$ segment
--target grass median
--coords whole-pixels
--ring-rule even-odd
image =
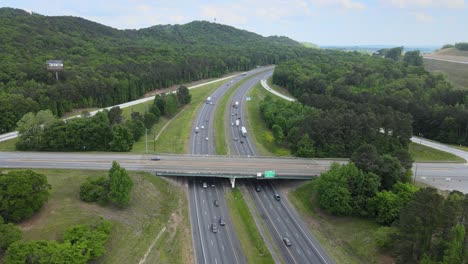
[[[412,142],[411,142],[409,146],[409,151],[411,155],[416,162],[446,162],[465,163],[464,159],[453,154],[432,148]]]
[[[318,205],[315,183],[316,182],[312,181],[301,186],[295,190],[289,193],[288,197],[308,226],[311,231],[317,238],[322,246],[334,260],[337,263],[357,264],[362,263],[392,263],[390,257],[380,254],[375,242],[374,235],[379,226],[374,221],[365,219],[350,217],[339,217],[333,216],[321,211]]]
[[[244,253],[247,259],[247,263],[274,263],[273,259],[260,234],[256,226],[252,216],[241,192],[238,188],[235,188],[225,194],[226,201],[228,206],[235,230],[238,237]]]
[[[114,227],[105,246],[107,252],[95,262],[98,263],[138,263],[147,252],[147,263],[186,263],[193,262],[193,257],[188,249],[192,248],[191,241],[190,226],[188,222],[187,203],[183,189],[159,177],[143,172],[128,172],[134,182],[131,204],[126,208],[122,209],[110,206],[103,207],[93,203],[82,202],[79,198],[79,186],[88,177],[97,177],[106,175],[108,171],[84,170],[51,170],[35,169],[34,171],[47,175],[48,181],[52,188],[48,201],[41,210],[32,217],[19,225],[22,230],[24,240],[48,240],[55,239],[60,240],[66,228],[72,225],[81,224],[95,224],[102,217],[111,221]],[[150,250],[150,246],[165,226],[166,230],[157,242],[155,247]]]
[[[291,154],[290,150],[281,146],[278,146],[274,141],[273,133],[268,127],[261,115],[260,110],[260,103],[266,95],[276,96],[270,93],[263,88],[259,82],[247,95],[252,99],[246,103],[247,116],[246,120],[250,128],[253,141],[255,143],[258,154],[265,156],[290,156]]]
[[[221,98],[218,102],[215,114],[214,121],[215,142],[216,152],[219,155],[224,155],[228,154],[226,136],[229,132],[225,126],[225,121],[228,117],[225,111],[231,106],[228,102],[234,93],[241,85],[245,83],[249,79],[244,79],[231,87]]]

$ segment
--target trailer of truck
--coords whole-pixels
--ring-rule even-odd
[[[242,125],[241,130],[242,136],[245,137],[247,136],[247,131],[245,127],[243,126]]]

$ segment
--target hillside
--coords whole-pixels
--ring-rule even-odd
[[[59,116],[74,108],[107,106],[135,99],[148,91],[180,83],[220,76],[228,72],[246,70],[256,66],[277,63],[284,60],[301,56],[306,50],[301,44],[285,37],[263,37],[254,33],[219,24],[202,21],[196,21],[182,25],[160,25],[138,30],[119,30],[78,17],[64,16],[51,17],[10,8],[0,8],[0,73],[0,131],[5,132],[14,129],[16,123],[25,113],[42,109],[50,109]],[[65,70],[59,73],[59,81],[55,81],[55,73],[46,71],[45,60],[60,59],[64,61]]]
[[[438,74],[442,74],[453,84],[455,88],[462,90],[468,89],[468,51],[464,50],[460,50],[456,48],[452,47],[450,48],[446,48],[440,49],[433,53],[424,56],[424,66],[426,70]],[[462,62],[464,63],[457,63]]]

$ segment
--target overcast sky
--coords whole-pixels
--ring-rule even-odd
[[[438,45],[457,42],[468,41],[468,4],[463,0],[299,0],[203,0],[195,1],[173,0],[7,0],[0,0],[0,6],[18,8],[45,15],[68,15],[81,17],[119,29],[136,29],[161,24],[182,24],[195,20],[214,21],[250,31],[266,36],[273,35],[284,35],[299,41],[305,41],[322,45],[356,45],[377,44],[400,45]]]

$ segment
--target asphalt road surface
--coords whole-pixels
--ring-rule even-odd
[[[240,243],[235,234],[227,206],[224,197],[224,187],[221,181],[214,179],[189,179],[189,184],[190,210],[192,229],[192,235],[197,263],[246,263],[246,259],[242,253]],[[198,155],[215,155],[216,153],[214,142],[214,125],[213,127],[215,112],[217,107],[224,107],[217,104],[220,98],[234,85],[241,80],[251,76],[272,67],[266,68],[259,68],[236,77],[220,86],[215,92],[207,96],[207,100],[201,107],[193,124],[190,140],[190,153]],[[206,167],[211,173],[214,167]],[[213,229],[213,225],[217,225],[216,234]],[[225,222],[225,225],[220,225],[221,219]]]
[[[282,199],[276,200],[273,195],[278,193],[270,181],[266,180],[258,181],[248,181],[247,188],[258,211],[268,230],[273,241],[276,245],[286,263],[334,263],[309,230],[307,226],[291,208],[287,200]],[[230,108],[230,116],[231,120],[226,120],[227,124],[230,128],[229,133],[232,151],[235,155],[251,157],[256,156],[256,152],[254,144],[250,138],[249,128],[245,111],[246,104],[259,102],[247,100],[247,93],[261,80],[266,79],[272,75],[273,71],[269,71],[254,78],[249,80],[236,90],[232,97]],[[284,238],[289,239],[292,244],[288,246],[285,245]],[[246,127],[247,134],[242,134],[241,127]],[[254,185],[261,186],[261,191],[257,192]]]

